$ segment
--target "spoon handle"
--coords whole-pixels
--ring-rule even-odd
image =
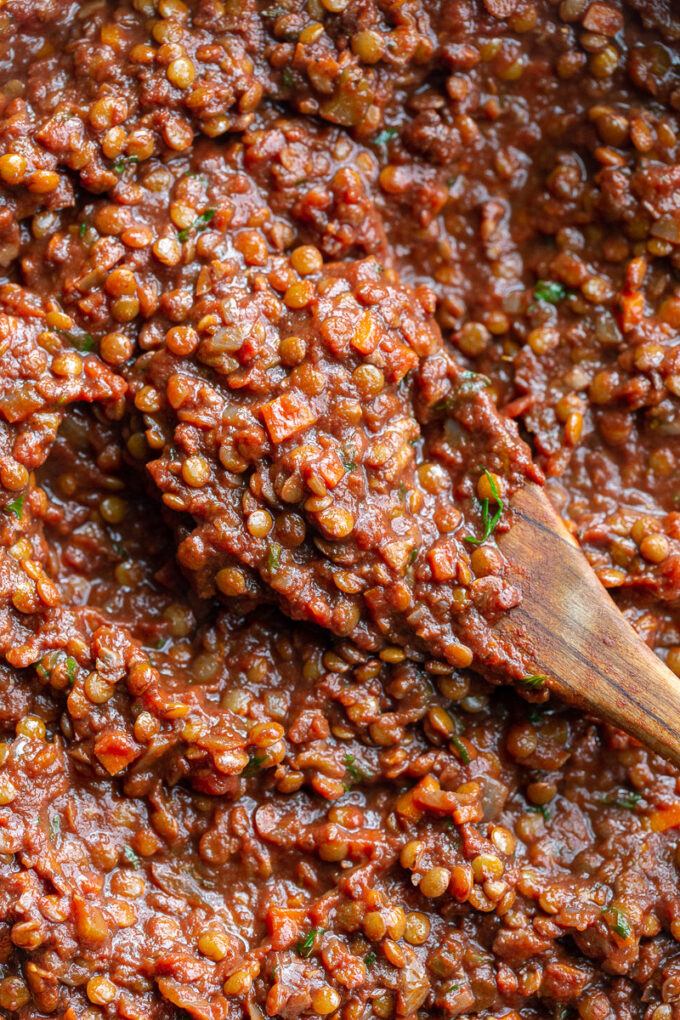
[[[495,630],[528,653],[539,671],[548,678],[548,686],[566,701],[598,714],[680,767],[680,678],[676,677],[634,631],[603,587],[542,489],[530,483],[514,495],[511,501],[514,522],[510,530],[499,538],[499,545],[522,592],[523,602],[501,619]]]

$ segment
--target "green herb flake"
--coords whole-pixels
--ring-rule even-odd
[[[535,286],[533,294],[535,300],[549,302],[547,303],[555,304],[562,300],[566,295],[566,289],[562,284],[556,281],[544,280],[538,280]]]
[[[551,816],[547,805],[531,805],[526,809],[530,812],[538,814],[541,814],[545,821],[549,820]]]
[[[541,690],[547,680],[547,676],[535,674],[536,675],[530,675],[520,678],[518,682],[523,686],[532,690]]]
[[[418,557],[419,551],[419,547],[414,547],[409,554],[408,563],[409,566],[413,565],[416,561]]]
[[[126,560],[128,558],[128,554],[125,548],[120,542],[116,540],[112,540],[111,544],[113,548],[116,553],[122,560]]]
[[[355,763],[355,756],[348,753],[344,757],[344,763],[347,771],[352,778],[354,782],[364,782],[371,779],[372,777],[361,770]]]
[[[625,791],[625,790],[604,795],[601,799],[601,803],[622,809],[632,811],[636,809],[642,797],[642,793],[635,791]]]
[[[453,992],[459,991],[462,986],[462,983],[452,984],[449,988],[447,988],[444,994],[447,995]]]
[[[282,83],[285,88],[292,88],[294,82],[292,73],[289,68],[284,68],[282,72]]]
[[[323,935],[326,929],[321,927],[319,928],[312,928],[306,936],[297,943],[296,950],[299,956],[306,959],[310,957],[313,951],[315,942],[317,937]]]
[[[543,713],[541,709],[535,705],[531,705],[527,711],[527,719],[535,726],[543,724]]]
[[[372,967],[375,963],[377,959],[377,956],[375,952],[371,950],[366,955],[364,958],[364,962],[367,967]]]
[[[495,529],[500,519],[504,509],[504,504],[499,493],[493,477],[485,467],[483,471],[489,483],[497,508],[492,517],[489,512],[489,499],[485,498],[481,502],[483,533],[482,538],[477,538],[473,536],[465,536],[464,540],[471,544],[480,545],[488,539]]]
[[[125,844],[123,847],[123,854],[127,860],[136,871],[139,866],[139,858],[133,849],[129,845]]]
[[[56,839],[60,831],[60,817],[55,815],[51,820],[50,825],[50,830],[49,837],[52,841]]]
[[[259,769],[267,760],[265,756],[257,757],[259,756],[251,756],[242,773],[245,776],[252,776],[256,774]]]
[[[21,520],[22,519],[24,503],[26,496],[24,492],[4,508],[6,513],[13,513],[17,519]]]
[[[199,214],[193,222],[188,228],[178,231],[178,239],[182,242],[187,240],[191,230],[202,230],[206,228],[213,218],[216,212],[216,209],[206,209],[203,213]]]
[[[79,226],[79,237],[83,238],[89,226],[88,222],[81,222]]]
[[[627,940],[631,937],[633,930],[632,924],[626,914],[620,908],[613,906],[603,911],[608,925],[621,939]]]
[[[373,143],[380,145],[385,144],[398,135],[398,128],[387,128],[378,133],[373,140]]]
[[[75,334],[67,333],[66,336],[71,345],[77,350],[81,352],[89,352],[93,350],[95,343],[94,339],[89,333],[79,334]]]
[[[122,156],[115,161],[112,166],[114,172],[119,175],[123,172],[125,168],[138,162],[138,156],[134,155]]]
[[[282,548],[279,544],[272,542],[269,547],[267,562],[268,570],[272,573],[276,572],[280,566],[280,561],[282,550]]]
[[[461,760],[465,764],[470,764],[470,755],[464,743],[456,736],[454,735],[450,737],[450,743],[457,752]]]
[[[346,473],[349,473],[357,468],[357,464],[355,459],[356,455],[356,448],[351,444],[345,444],[341,446],[342,458],[342,462]]]
[[[488,388],[491,384],[490,378],[486,375],[469,370],[463,370],[459,376],[459,390],[465,396],[469,396]]]
[[[66,660],[66,674],[69,686],[73,686],[77,672],[77,663],[74,658],[69,656]]]
[[[455,399],[453,395],[448,395],[448,396],[437,401],[431,406],[435,412],[444,412],[452,409],[455,403]]]

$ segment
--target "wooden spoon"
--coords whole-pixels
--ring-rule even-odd
[[[545,675],[547,686],[568,702],[589,710],[626,731],[673,763],[680,767],[680,678],[676,677],[638,636],[611,599],[543,491],[531,483],[515,493],[510,502],[515,522],[508,532],[499,537],[498,544],[510,564],[510,571],[523,595],[522,603],[503,617],[494,629],[537,664],[537,672]]]

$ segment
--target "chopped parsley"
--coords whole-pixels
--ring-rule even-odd
[[[464,396],[468,396],[484,389],[491,385],[491,380],[486,375],[469,370],[465,370],[459,375],[460,382],[459,389]]]
[[[550,818],[550,813],[547,805],[543,804],[544,805],[531,805],[526,809],[530,812],[542,815],[545,821],[548,821]]]
[[[461,982],[453,985],[446,989],[445,994],[446,995],[459,990],[462,986]]]
[[[364,962],[367,967],[372,967],[375,963],[377,959],[376,953],[371,950],[366,955],[364,958]]]
[[[354,782],[363,782],[371,779],[372,777],[361,770],[355,763],[355,756],[348,753],[344,758],[344,763],[347,771],[352,778]]]
[[[346,473],[350,472],[358,467],[355,459],[356,455],[356,448],[351,444],[345,444],[341,446],[342,456],[342,462]]]
[[[60,817],[55,815],[51,820],[50,825],[50,831],[49,838],[52,840],[56,839],[60,831]]]
[[[138,162],[138,156],[134,155],[128,156],[121,156],[113,163],[112,168],[115,173],[119,175],[122,173],[125,168]]]
[[[470,755],[464,743],[456,736],[454,735],[450,737],[450,742],[454,749],[457,751],[461,761],[465,764],[470,764]]]
[[[127,860],[135,870],[139,867],[139,859],[137,855],[134,850],[127,844],[123,846],[123,854]]]
[[[280,560],[282,548],[279,544],[272,542],[269,547],[267,559],[267,565],[270,572],[273,573],[279,569],[280,565]]]
[[[306,959],[310,957],[313,951],[315,940],[325,932],[326,928],[312,928],[306,936],[297,943],[296,950],[299,956]]]
[[[530,722],[534,725],[540,725],[543,720],[543,714],[541,709],[534,705],[531,705],[527,711],[527,717]]]
[[[604,795],[601,799],[601,803],[622,809],[634,811],[642,797],[642,793],[635,791],[625,791],[625,790]]]
[[[75,349],[81,352],[89,352],[94,348],[95,342],[91,334],[87,333],[79,334],[74,334],[67,331],[57,331],[61,333]]]
[[[530,675],[520,678],[518,681],[521,685],[533,690],[541,690],[548,677],[544,675]]]
[[[419,547],[414,547],[409,554],[408,563],[409,566],[414,564],[418,557],[419,551]]]
[[[22,519],[24,502],[26,497],[26,493],[23,493],[5,507],[5,512],[12,513],[20,520]]]
[[[77,663],[74,658],[69,656],[66,660],[66,675],[70,687],[74,683],[77,671]]]
[[[126,550],[122,544],[116,540],[112,540],[111,543],[113,548],[116,553],[122,560],[126,560],[128,558],[128,554]]]
[[[373,140],[374,143],[380,145],[388,142],[398,134],[398,129],[394,128],[387,128],[378,133]]]
[[[555,304],[563,299],[566,295],[566,289],[562,284],[556,281],[544,280],[538,280],[535,286],[533,294],[535,300],[549,302],[547,303]]]
[[[607,915],[606,919],[609,926],[621,939],[626,940],[630,938],[633,930],[632,925],[628,917],[620,908],[613,906],[602,912]]]
[[[493,477],[487,469],[483,469],[498,509],[490,516],[489,509],[489,498],[485,498],[481,502],[483,533],[482,538],[477,538],[473,536],[465,536],[464,540],[472,544],[480,545],[489,538],[495,529],[503,513],[504,505],[499,493]]]
[[[289,68],[284,68],[282,72],[282,82],[285,88],[291,88],[293,85],[293,77],[292,73]]]
[[[79,237],[83,238],[88,228],[89,224],[85,221],[80,223],[79,228]]]
[[[245,776],[253,776],[257,771],[265,762],[267,760],[265,756],[257,757],[259,756],[251,756],[242,773]]]
[[[216,210],[214,209],[206,209],[203,213],[199,214],[193,222],[188,228],[178,231],[178,239],[182,242],[187,240],[192,229],[199,230],[205,229],[214,217]]]

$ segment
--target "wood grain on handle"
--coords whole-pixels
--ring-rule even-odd
[[[510,563],[510,571],[523,595],[523,602],[504,616],[494,629],[529,654],[538,671],[548,676],[550,688],[567,701],[598,713],[680,767],[680,678],[676,677],[638,636],[603,587],[541,488],[530,484],[511,497],[514,524],[497,542]]]

